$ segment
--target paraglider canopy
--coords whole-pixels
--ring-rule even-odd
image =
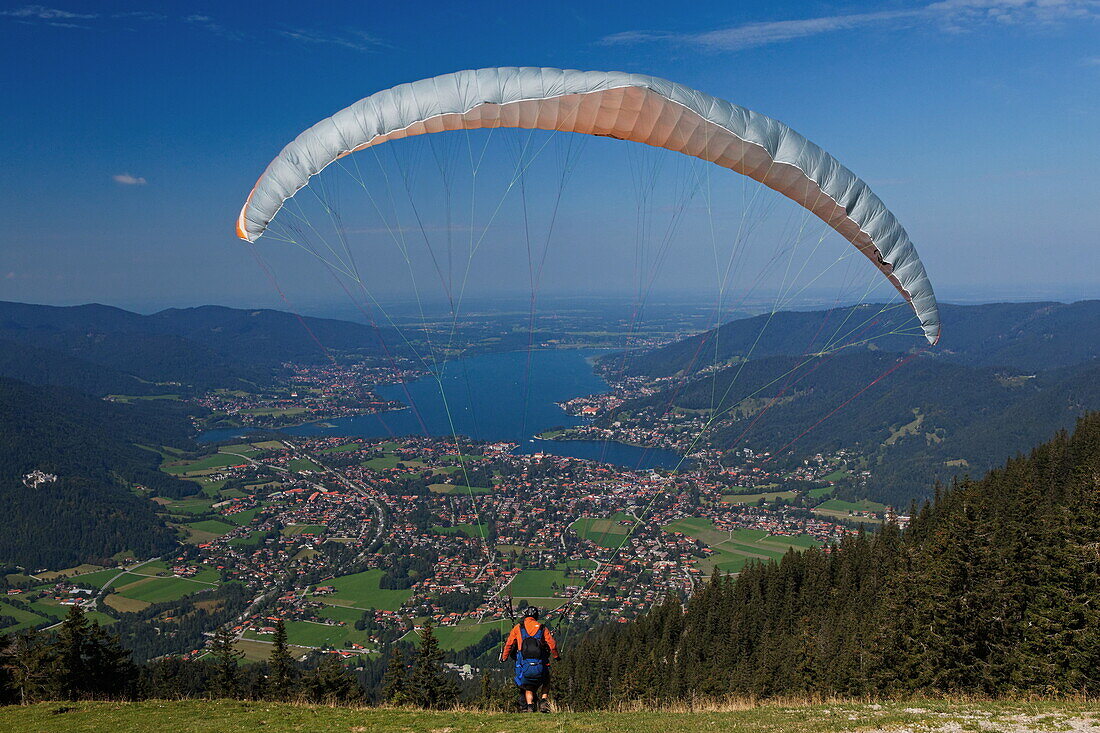
[[[392,140],[431,133],[501,127],[572,132],[638,142],[700,158],[747,176],[791,199],[821,219],[861,251],[910,303],[930,344],[939,340],[940,322],[935,295],[920,258],[903,227],[868,185],[824,150],[776,120],[680,84],[641,74],[526,67],[505,67],[456,72],[384,90],[363,99],[301,133],[268,166],[249,195],[237,221],[237,236],[252,243],[261,237],[284,203],[328,165],[351,153]]]

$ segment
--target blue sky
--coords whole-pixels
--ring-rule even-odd
[[[275,305],[272,287],[231,230],[243,198],[269,159],[300,130],[375,90],[458,69],[507,64],[635,71],[670,78],[777,118],[821,145],[868,181],[907,226],[943,298],[1100,297],[1100,1],[948,0],[941,2],[831,3],[628,2],[578,3],[180,2],[50,3],[46,5],[0,4],[0,61],[5,69],[0,135],[0,299],[63,304],[96,301],[143,308],[204,303]],[[569,246],[587,248],[582,222],[574,221]],[[581,184],[583,195],[599,203],[602,188]],[[670,288],[691,286],[689,272],[671,278]]]

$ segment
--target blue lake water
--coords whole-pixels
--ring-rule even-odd
[[[482,355],[448,362],[441,370],[439,379],[431,375],[402,385],[386,385],[375,390],[385,398],[411,404],[414,408],[373,415],[358,415],[282,429],[287,434],[303,436],[357,436],[373,438],[415,434],[449,436],[455,433],[486,441],[506,441],[518,443],[517,453],[543,453],[601,461],[630,468],[675,468],[682,458],[672,451],[646,448],[605,441],[557,441],[533,440],[531,436],[555,427],[581,425],[583,420],[569,416],[554,403],[609,389],[607,383],[592,372],[591,359],[602,352],[595,350],[541,350]],[[228,429],[208,431],[201,438],[211,442],[237,437],[248,431]]]

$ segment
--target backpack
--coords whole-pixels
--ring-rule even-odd
[[[520,623],[521,641],[516,659],[516,669],[515,680],[517,685],[521,686],[541,683],[545,677],[547,671],[546,654],[546,647],[544,639],[544,627],[540,626],[536,634],[529,634],[526,630],[525,625]]]

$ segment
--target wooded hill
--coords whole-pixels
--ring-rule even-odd
[[[848,449],[864,459],[872,475],[868,484],[838,487],[840,498],[869,498],[903,508],[912,498],[927,498],[932,482],[965,473],[979,474],[1072,423],[1086,410],[1100,407],[1100,300],[1071,304],[998,304],[978,306],[944,306],[944,338],[939,346],[899,366],[903,350],[923,346],[923,338],[891,336],[873,342],[874,350],[862,346],[811,359],[806,347],[842,321],[866,320],[864,309],[775,314],[755,349],[751,348],[765,317],[735,321],[715,331],[636,355],[604,357],[600,368],[653,378],[688,372],[687,382],[670,385],[653,395],[628,402],[603,421],[608,423],[624,412],[654,420],[672,407],[709,411],[717,404],[725,408],[703,436],[713,446],[723,450],[742,448],[773,452],[799,439],[779,460],[795,460],[802,455]],[[912,316],[895,309],[884,317],[900,322],[875,326],[876,333],[898,326]],[[710,373],[696,373],[715,362],[716,343],[719,357],[735,362]],[[751,352],[750,361],[736,361]]]
[[[128,548],[143,556],[153,556],[174,546],[174,533],[157,517],[150,502],[132,492],[131,485],[142,485],[163,496],[181,496],[196,493],[199,485],[171,477],[158,469],[162,456],[151,448],[166,446],[193,448],[188,404],[164,400],[116,404],[60,387],[31,385],[0,376],[0,564],[18,564],[32,570],[44,567],[59,568],[108,557]],[[24,483],[24,475],[36,470],[59,477],[32,489]]]
[[[59,384],[98,394],[115,393],[138,394],[164,393],[166,382],[177,389],[200,388],[227,388],[267,382],[283,362],[320,362],[328,360],[330,352],[375,356],[384,355],[380,330],[362,324],[329,319],[301,317],[291,313],[264,309],[245,310],[216,306],[165,310],[148,316],[112,307],[95,304],[67,307],[0,302],[0,374],[37,383]],[[31,355],[45,367],[46,376],[26,366]],[[83,364],[106,370],[99,377],[82,370]],[[386,343],[399,350],[400,338],[386,337]],[[50,374],[63,381],[44,381]]]
[[[907,532],[888,525],[881,533],[850,538],[831,554],[818,549],[790,553],[778,563],[749,565],[736,579],[714,575],[683,609],[672,599],[634,622],[608,625],[579,639],[557,669],[556,691],[578,708],[598,708],[629,701],[664,702],[730,694],[763,696],[912,694],[1043,695],[1100,693],[1100,496],[1100,413],[1080,419],[1073,435],[1065,433],[976,481],[965,481],[944,492],[918,512]]]

